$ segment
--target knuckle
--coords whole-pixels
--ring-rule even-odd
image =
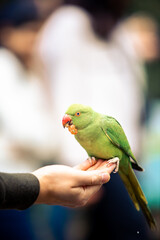
[[[91,177],[91,185],[94,185],[97,181],[97,175],[95,175]]]
[[[94,174],[91,178],[91,185],[95,185],[101,183],[102,181],[102,176],[97,174],[95,176]]]

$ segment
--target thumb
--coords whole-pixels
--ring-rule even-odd
[[[105,169],[101,170],[85,171],[78,171],[78,173],[76,175],[76,186],[82,186],[86,185],[84,186],[95,185],[100,185],[109,181],[110,179],[110,175],[108,171],[109,168],[107,168],[104,170]],[[113,169],[112,172],[114,169],[113,167]]]
[[[105,183],[109,181],[110,179],[110,174],[115,168],[115,164],[112,164],[111,166],[100,169],[102,170],[85,171],[78,171],[78,174],[76,175],[78,179],[75,180],[77,180],[77,184],[80,186],[89,185],[97,185]]]

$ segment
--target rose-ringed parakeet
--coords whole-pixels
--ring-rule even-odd
[[[76,139],[80,144],[86,151],[91,158],[94,157],[98,159],[108,159],[109,165],[113,162],[118,164],[114,172],[118,172],[133,202],[136,209],[139,211],[141,208],[151,229],[155,229],[156,225],[151,213],[147,205],[147,201],[138,181],[132,168],[140,171],[144,171],[138,164],[131,150],[129,143],[125,134],[120,124],[115,118],[104,115],[93,111],[91,107],[79,104],[72,104],[68,109],[62,120],[63,127],[68,127],[69,131],[74,134]]]

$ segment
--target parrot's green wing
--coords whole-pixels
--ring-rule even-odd
[[[105,115],[102,119],[101,125],[102,129],[103,130],[105,134],[108,138],[114,145],[120,149],[128,156],[132,158],[131,161],[132,167],[140,171],[144,171],[143,170],[138,164],[131,150],[129,143],[125,134],[123,130],[123,129],[118,121],[112,117],[106,116]]]

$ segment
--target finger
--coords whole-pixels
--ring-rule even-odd
[[[94,171],[77,171],[76,177],[75,175],[74,178],[74,185],[75,187],[80,186],[97,185],[102,184],[109,181],[110,179],[110,175],[107,170],[100,171],[96,170],[92,170]]]
[[[97,160],[92,158],[89,158],[85,160],[85,161],[78,165],[73,168],[78,169],[85,171],[92,167],[93,166],[97,163]]]
[[[108,162],[101,159],[99,159],[97,164],[95,164],[92,168],[88,169],[88,171],[91,170],[100,170],[104,168],[106,168],[107,163]]]
[[[100,165],[97,169],[98,170],[106,170],[110,173],[116,168],[116,164],[112,163],[109,168],[109,165],[107,165],[107,161],[106,161]]]
[[[116,168],[116,164],[115,163],[109,166],[107,166],[105,167],[108,173],[111,174],[112,171]]]
[[[90,171],[95,170],[102,165],[100,164],[103,164],[103,160],[102,159],[98,159],[96,163],[97,164],[95,164],[87,170]]]

